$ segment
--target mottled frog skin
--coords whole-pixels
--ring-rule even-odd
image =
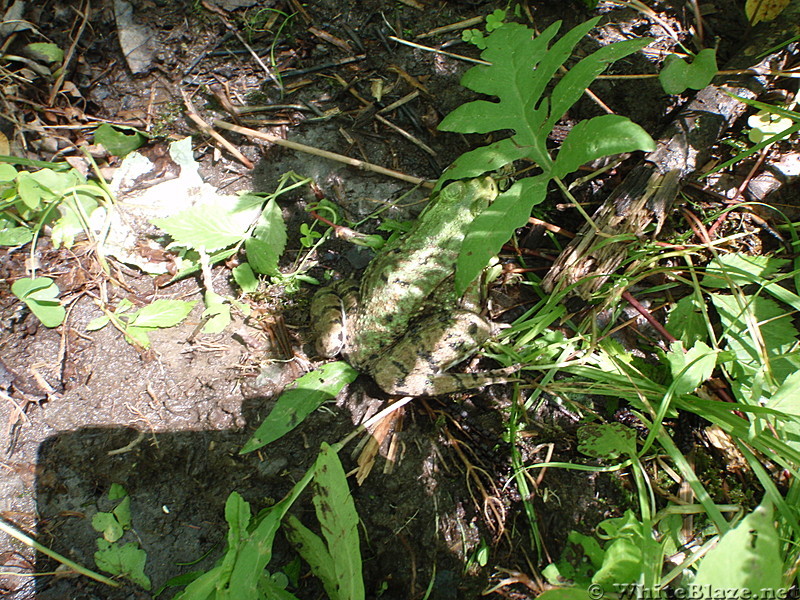
[[[453,281],[456,260],[469,225],[497,196],[497,186],[490,177],[450,183],[434,198],[409,233],[384,247],[368,266],[357,291],[352,281],[340,282],[331,288],[323,288],[313,298],[311,311],[318,337],[317,348],[321,356],[332,357],[341,352],[352,366],[371,375],[381,388],[389,394],[413,396],[443,394],[483,386],[503,379],[497,372],[478,374],[449,374],[445,370],[469,356],[493,334],[493,327],[481,314],[480,284],[475,281],[461,298],[456,296]]]

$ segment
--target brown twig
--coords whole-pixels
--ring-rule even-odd
[[[255,168],[253,163],[248,159],[226,139],[217,132],[212,129],[198,114],[191,101],[185,92],[181,89],[181,94],[187,111],[187,115],[199,128],[203,132],[210,136],[218,142],[234,156],[238,160],[249,169]]]
[[[636,311],[640,313],[643,318],[670,343],[673,343],[678,340],[668,332],[661,323],[654,318],[651,313],[626,290],[622,292],[622,298],[628,302]]]
[[[732,198],[727,201],[730,204],[738,203],[748,185],[756,173],[763,163],[767,155],[769,147],[765,147],[761,151],[758,158],[740,185]],[[718,229],[727,218],[730,212],[725,210],[708,230],[709,239],[713,240]]]
[[[213,124],[217,127],[252,137],[265,140],[284,147],[329,159],[364,170],[378,173],[428,188],[433,188],[433,183],[426,180],[360,160],[295,142],[270,134],[239,126],[216,119]]]
[[[54,101],[62,86],[68,71],[68,66],[75,52],[78,43],[84,31],[89,18],[90,10],[90,0],[87,0],[82,15],[82,20],[77,33],[69,49],[66,54],[62,64],[61,71],[51,89],[48,101],[48,106],[52,106]]]

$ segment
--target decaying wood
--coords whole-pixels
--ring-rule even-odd
[[[800,20],[787,18],[761,29],[751,37],[752,42],[737,55],[728,66],[728,70],[748,69],[751,74],[743,76],[721,75],[704,89],[683,109],[659,139],[656,150],[648,154],[630,173],[598,210],[556,260],[542,284],[546,291],[563,290],[575,284],[570,293],[589,300],[625,259],[629,243],[647,231],[649,235],[657,235],[678,194],[681,181],[695,173],[709,158],[711,149],[721,135],[748,107],[728,94],[752,99],[765,88],[768,71],[780,68],[779,62],[786,52],[776,52],[762,59],[757,58],[759,54],[800,32]]]

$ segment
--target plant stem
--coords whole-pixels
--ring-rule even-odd
[[[120,587],[119,583],[109,578],[88,569],[78,564],[50,549],[46,547],[16,528],[0,519],[0,530],[27,545],[72,569],[76,572],[104,584],[114,587]]]

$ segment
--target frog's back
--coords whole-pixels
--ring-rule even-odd
[[[366,271],[361,286],[361,303],[355,318],[355,342],[349,349],[349,358],[357,367],[367,363],[384,348],[390,345],[407,330],[409,322],[425,309],[432,293],[438,288],[442,299],[440,286],[452,275],[467,230],[473,219],[496,197],[496,188],[491,178],[455,182],[445,187],[408,234],[381,252],[372,262]]]

